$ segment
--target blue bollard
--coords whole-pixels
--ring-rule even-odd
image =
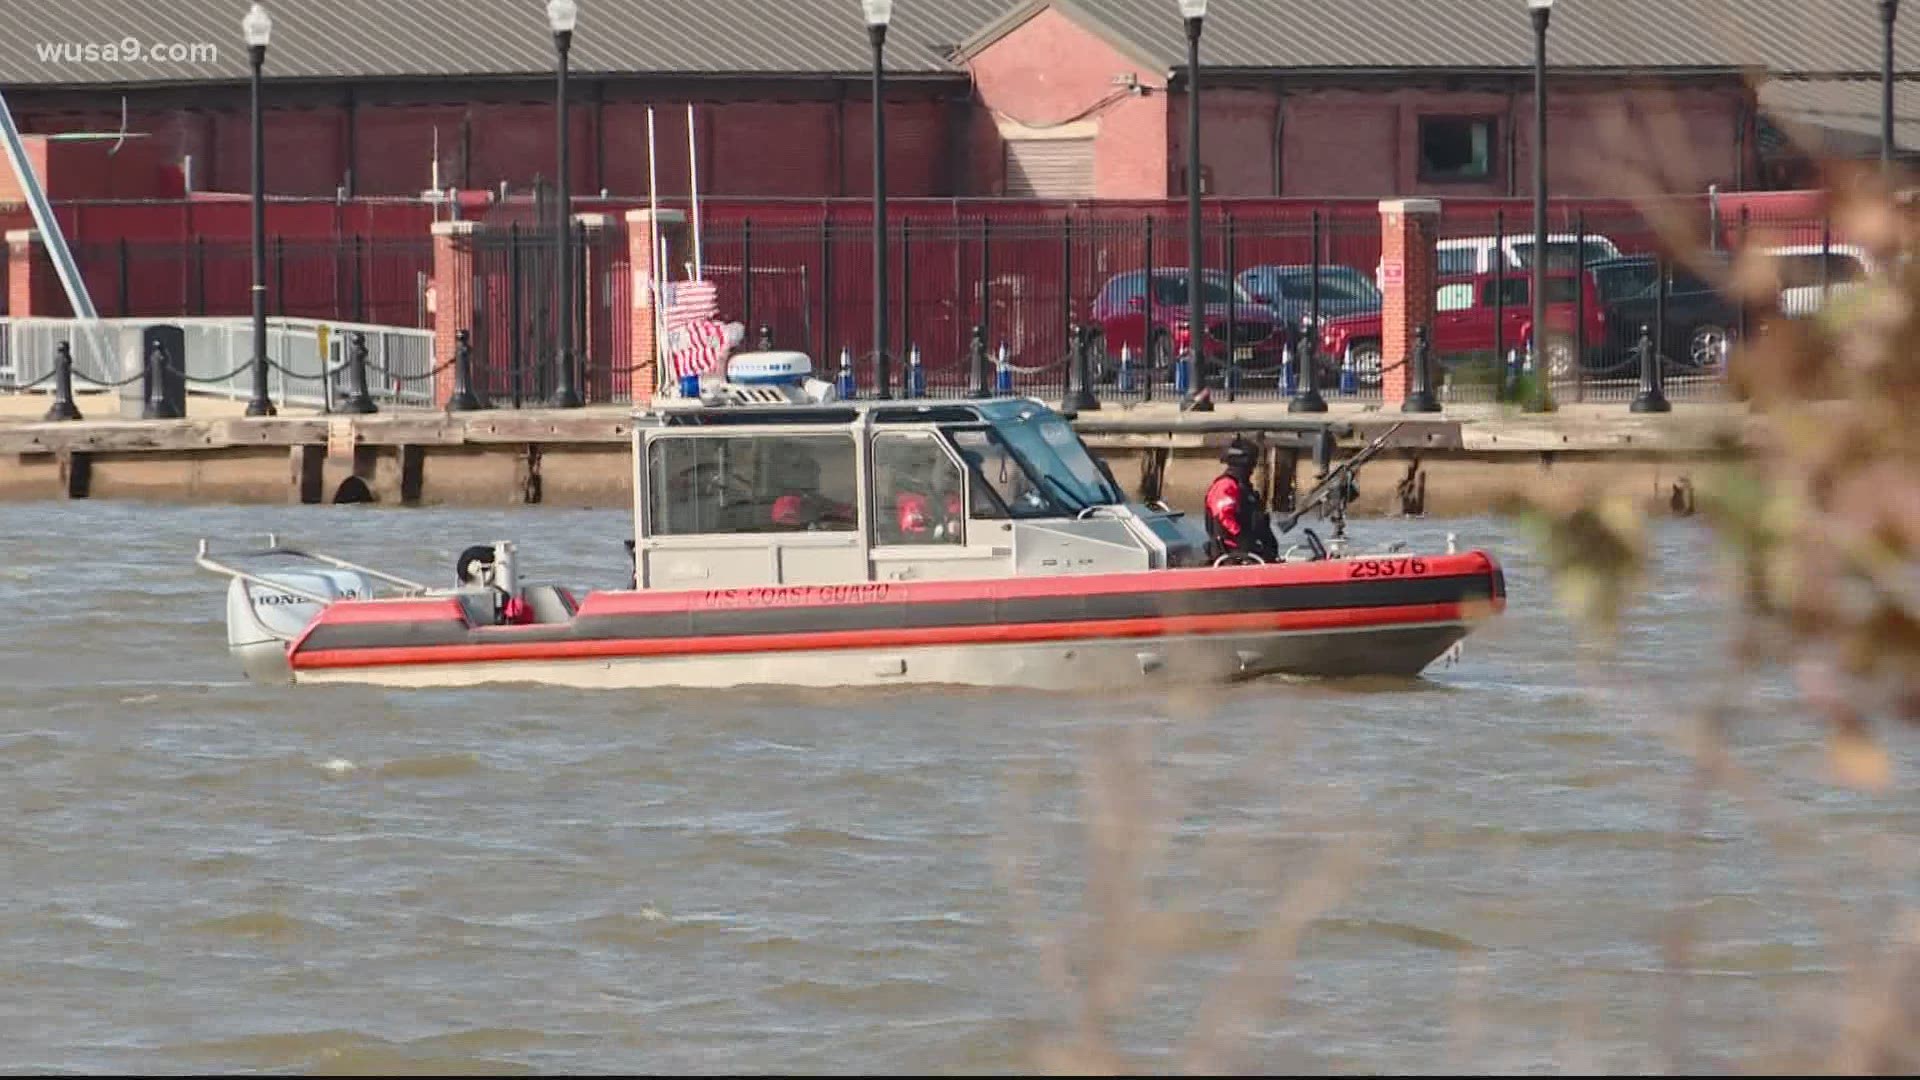
[[[1343,356],[1339,382],[1340,393],[1347,395],[1354,395],[1358,392],[1357,379],[1357,373],[1353,365],[1351,351]]]
[[[1000,344],[996,359],[996,371],[995,384],[996,392],[1000,394],[1011,394],[1013,390],[1013,374],[1009,360],[1007,343],[1003,340]]]
[[[854,400],[857,396],[857,391],[850,348],[843,347],[839,363],[839,370],[836,380],[836,392],[842,400]]]
[[[920,398],[925,396],[926,392],[921,350],[917,344],[910,348],[906,386],[906,397],[911,398]]]
[[[1132,354],[1129,346],[1123,345],[1116,374],[1116,390],[1120,393],[1130,393],[1133,389]]]
[[[691,400],[700,398],[700,377],[696,374],[682,375],[679,380],[679,392],[681,397]]]

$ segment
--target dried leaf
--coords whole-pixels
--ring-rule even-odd
[[[1861,732],[1842,729],[1831,741],[1830,760],[1833,771],[1841,783],[1863,790],[1879,792],[1891,788],[1893,768],[1890,756],[1884,747]]]

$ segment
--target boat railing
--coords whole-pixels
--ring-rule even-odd
[[[429,586],[327,554],[283,543],[276,533],[268,533],[266,548],[238,553],[226,557],[258,557],[272,555],[285,555],[321,563],[339,569],[360,573],[393,586],[407,596],[423,595],[429,591]],[[330,599],[286,583],[272,580],[234,566],[213,557],[210,542],[205,538],[200,538],[195,563],[208,571],[241,579],[262,587],[288,592],[322,604],[331,603]]]

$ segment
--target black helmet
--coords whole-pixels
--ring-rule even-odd
[[[494,565],[496,557],[493,547],[482,545],[475,545],[469,547],[462,552],[456,561],[456,581],[463,585],[478,585],[483,583],[483,574]]]
[[[1258,456],[1258,446],[1241,435],[1236,435],[1233,440],[1220,454],[1220,460],[1227,464],[1229,468],[1237,468],[1252,469],[1256,463]]]

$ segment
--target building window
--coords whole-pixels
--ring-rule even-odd
[[[1012,139],[1004,144],[1005,194],[1010,197],[1066,199],[1092,198],[1095,194],[1094,143],[1089,139]]]
[[[1419,119],[1420,160],[1420,180],[1434,182],[1481,181],[1493,178],[1497,127],[1494,118],[1426,116]]]

